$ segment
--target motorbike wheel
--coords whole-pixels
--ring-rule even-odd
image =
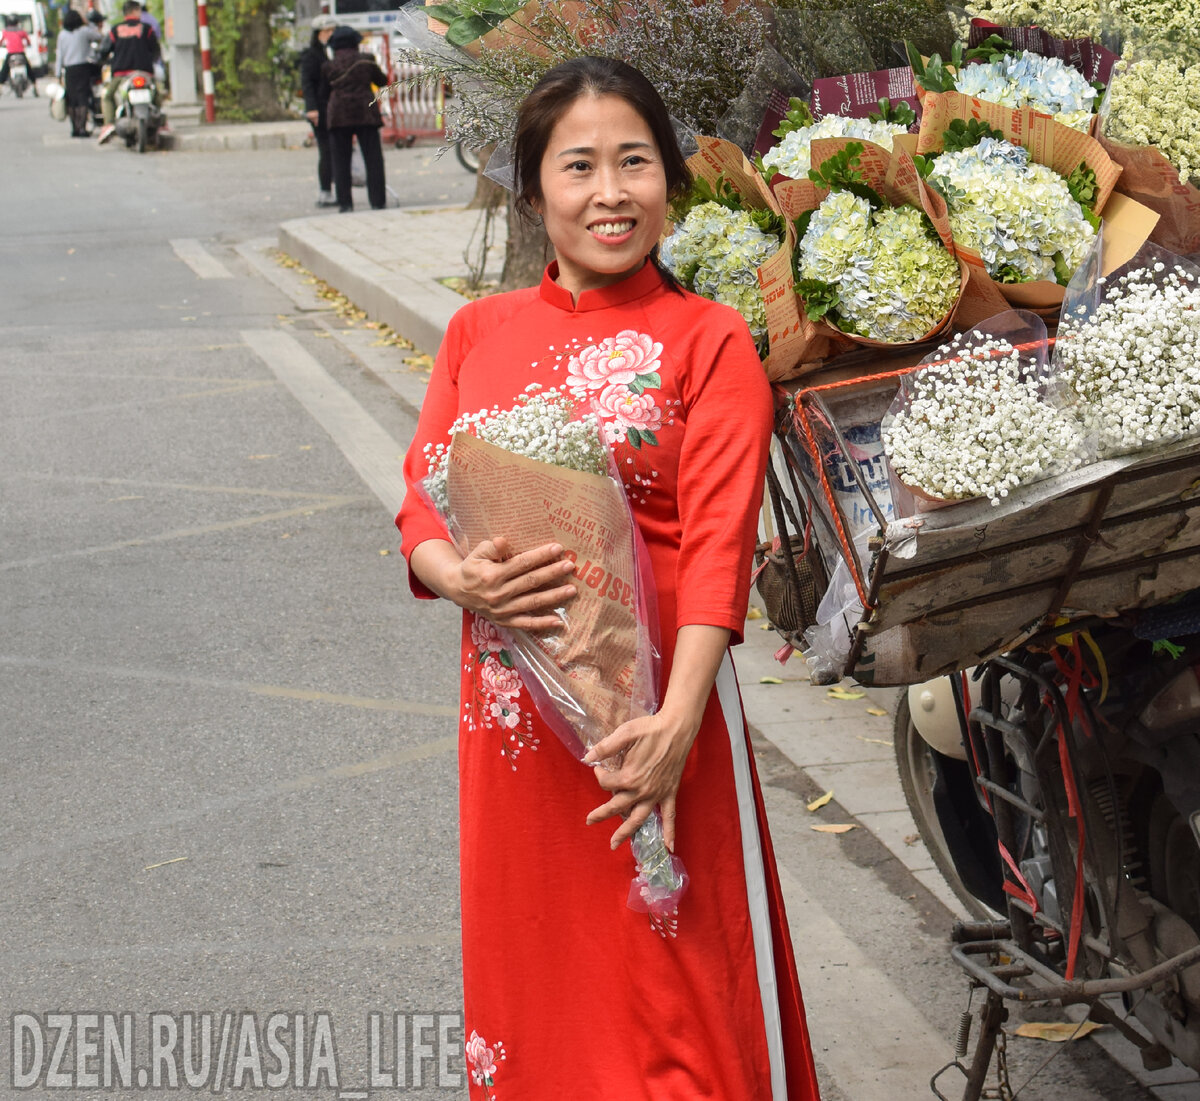
[[[463,168],[473,175],[477,175],[480,167],[480,161],[478,150],[468,148],[458,141],[455,145],[456,157]]]
[[[23,97],[26,89],[25,82],[18,80],[12,82],[14,91],[18,99]]]
[[[147,145],[148,120],[143,117],[137,119],[137,133],[136,144],[138,153],[144,153]]]
[[[899,775],[905,798],[921,837],[935,865],[956,897],[973,917],[982,920],[994,919],[994,913],[969,891],[957,871],[939,819],[934,799],[934,787],[937,777],[934,751],[922,738],[912,720],[906,693],[901,693],[894,726],[893,744]]]

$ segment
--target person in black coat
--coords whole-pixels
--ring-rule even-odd
[[[351,187],[351,158],[353,143],[356,138],[364,160],[368,198],[373,210],[386,207],[386,190],[382,149],[379,131],[383,123],[374,88],[382,88],[388,83],[387,77],[372,56],[358,50],[362,35],[350,27],[338,26],[329,40],[335,56],[323,65],[323,84],[328,90],[326,117],[329,130],[336,198],[340,212],[353,210]]]
[[[318,151],[318,173],[319,187],[318,208],[337,204],[332,192],[332,174],[329,132],[327,127],[326,112],[328,89],[323,86],[322,71],[324,65],[330,58],[328,44],[336,26],[335,16],[321,14],[312,20],[312,38],[309,46],[301,56],[300,73],[306,116],[310,122]]]

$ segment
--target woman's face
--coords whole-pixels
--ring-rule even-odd
[[[559,263],[559,283],[577,297],[581,291],[610,285],[639,269],[664,229],[667,210],[666,180],[661,155],[648,124],[631,104],[617,95],[587,95],[577,98],[554,126],[540,167],[541,200],[532,205],[542,217]]]
[[[318,31],[318,39],[323,44],[327,44],[332,36],[335,28],[333,27],[327,27]]]

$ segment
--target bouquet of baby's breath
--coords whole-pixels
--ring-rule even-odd
[[[577,760],[623,722],[657,711],[657,648],[652,574],[605,438],[606,426],[597,411],[583,411],[566,393],[532,384],[510,409],[491,408],[460,416],[449,429],[449,442],[424,447],[430,471],[421,486],[464,555],[484,540],[503,534],[516,554],[557,541],[567,557],[580,564],[575,574],[577,595],[556,612],[562,628],[535,633],[491,626],[480,636],[493,634],[525,683],[504,684],[505,698],[492,701],[507,721],[514,697],[527,687],[543,718]],[[629,906],[650,914],[652,926],[664,936],[674,935],[677,905],[688,884],[683,863],[665,847],[660,812],[656,809],[630,841],[638,871],[630,889]],[[619,768],[619,760],[608,760],[599,767]]]
[[[1070,410],[1102,458],[1162,445],[1200,433],[1200,269],[1155,246],[1144,246],[1131,262],[1108,277],[1085,278],[1072,285],[1064,305],[1053,357],[1058,400]]]
[[[916,370],[902,377],[901,387],[880,428],[886,455],[901,486],[919,497],[939,504],[986,496],[995,506],[1015,488],[1079,466],[1084,457],[1081,438],[1072,418],[1047,401],[1046,330],[1040,318],[1024,311],[1013,311],[991,319],[936,350]]]

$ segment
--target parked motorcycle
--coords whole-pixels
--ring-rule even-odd
[[[1138,1045],[1147,1068],[1161,1068],[1174,1057],[1200,1071],[1200,633],[1200,601],[1193,598],[1125,620],[1072,623],[967,673],[910,689],[897,714],[896,749],[902,781],[921,834],[955,892],[981,921],[956,926],[954,956],[973,984],[988,991],[975,1058],[969,1067],[954,1063],[968,1077],[964,1101],[980,1098],[1007,1000],[1087,1004],[1091,1018],[1112,1025]],[[1154,1039],[1148,1040],[1100,998],[1115,993]]]
[[[31,81],[27,59],[25,53],[12,53],[7,56],[9,83],[12,90],[19,99],[31,88]]]
[[[125,141],[127,148],[136,146],[138,153],[143,153],[149,144],[157,145],[159,132],[166,122],[166,115],[161,111],[159,87],[152,73],[144,72],[133,72],[124,77],[118,86],[115,98],[117,107],[115,120],[116,134]]]

